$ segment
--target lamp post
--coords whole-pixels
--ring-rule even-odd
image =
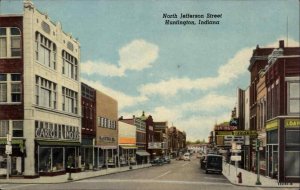
[[[260,152],[259,148],[260,146],[260,142],[257,138],[256,141],[256,152],[257,156],[256,154],[257,159],[256,163],[258,164],[256,164],[257,168],[257,178],[256,185],[261,185],[260,178],[260,163],[259,158],[260,160],[260,155],[259,150]]]

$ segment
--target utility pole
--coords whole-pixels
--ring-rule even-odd
[[[257,159],[256,161],[257,165],[256,163],[257,169],[257,178],[256,185],[261,185],[260,178],[260,163],[259,158],[260,160],[260,155],[259,150],[260,152],[259,148],[260,146],[260,142],[257,138],[256,141],[256,155]]]
[[[12,143],[11,145],[12,141],[11,143],[12,139],[12,136],[9,132],[7,135],[7,143],[5,152],[7,155],[7,174],[6,178],[8,181],[9,177],[10,169],[11,162],[10,158],[10,154],[12,154]]]

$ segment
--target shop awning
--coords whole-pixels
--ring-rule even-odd
[[[137,146],[133,145],[121,145],[119,146],[123,149],[137,149]]]
[[[105,149],[117,149],[117,146],[101,146],[97,145],[99,146],[96,145],[95,148],[100,148],[104,150]]]
[[[24,144],[24,139],[13,139],[11,143],[14,144]],[[0,143],[1,145],[6,144],[7,144],[7,142],[6,138],[4,139],[0,139]]]
[[[40,140],[35,141],[40,145],[44,145],[57,146],[80,146],[80,142],[76,142],[62,141],[52,141]]]
[[[150,156],[150,154],[148,152],[144,151],[137,151],[136,154],[140,156]]]

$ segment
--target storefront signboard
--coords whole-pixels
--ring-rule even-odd
[[[278,128],[279,124],[279,120],[277,119],[269,122],[267,122],[266,127],[266,131],[268,131],[273,130]]]
[[[257,131],[251,130],[238,130],[234,131],[215,131],[217,137],[218,136],[227,136],[231,135],[236,136],[257,136]]]
[[[287,128],[291,128],[300,127],[300,119],[285,119],[285,127]]]
[[[79,140],[80,135],[79,128],[77,127],[61,125],[60,127],[51,125],[46,126],[42,126],[40,125],[35,127],[35,137],[38,138],[56,140],[70,140],[74,141],[75,140]]]

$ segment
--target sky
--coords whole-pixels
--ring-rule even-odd
[[[61,23],[64,31],[71,34],[78,39],[81,45],[81,81],[88,84],[118,100],[119,116],[129,117],[141,115],[144,110],[146,115],[151,115],[155,121],[168,121],[169,126],[173,125],[187,134],[187,139],[191,141],[207,139],[215,123],[220,123],[231,119],[231,111],[236,105],[238,88],[246,89],[249,84],[250,76],[247,70],[253,49],[258,45],[262,47],[277,47],[280,39],[285,40],[285,45],[292,47],[299,46],[299,0],[245,0],[166,0],[162,1],[154,0],[141,1],[137,0],[33,0],[34,6],[42,12],[47,13],[52,21]],[[2,0],[0,4],[0,14],[23,13],[22,0]],[[181,14],[203,15],[202,21],[219,21],[219,24],[198,24],[198,18],[179,19]],[[175,21],[194,21],[195,25],[165,24],[166,20]],[[219,15],[219,18],[206,18],[207,14]],[[176,14],[177,18],[163,18],[164,13],[172,17]]]

